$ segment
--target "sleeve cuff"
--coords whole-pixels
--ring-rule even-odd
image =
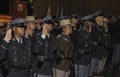
[[[42,34],[41,35],[42,39],[45,39],[46,35]]]
[[[7,49],[9,43],[8,43],[4,40],[3,39],[1,46],[2,48]]]

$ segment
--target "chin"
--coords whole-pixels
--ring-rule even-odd
[[[25,35],[23,34],[20,35],[21,37]]]

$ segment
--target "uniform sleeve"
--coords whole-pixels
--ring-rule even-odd
[[[3,40],[0,46],[0,61],[5,59],[6,57],[6,53],[9,43],[7,43],[7,42]]]

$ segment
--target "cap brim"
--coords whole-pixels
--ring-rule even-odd
[[[72,28],[71,24],[67,24],[69,25],[61,25],[57,28],[62,28],[67,26],[71,26]]]
[[[5,26],[2,24],[1,23],[0,28],[3,28]]]
[[[23,23],[20,23],[12,25],[13,27],[17,27],[26,28],[25,24]]]
[[[52,24],[53,22],[50,20],[46,20],[48,21],[41,22],[40,25],[44,24],[44,23],[48,24]]]
[[[0,28],[3,28],[5,26],[0,26]]]

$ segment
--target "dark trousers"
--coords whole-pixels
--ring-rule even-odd
[[[0,77],[4,77],[2,72],[0,72]]]

